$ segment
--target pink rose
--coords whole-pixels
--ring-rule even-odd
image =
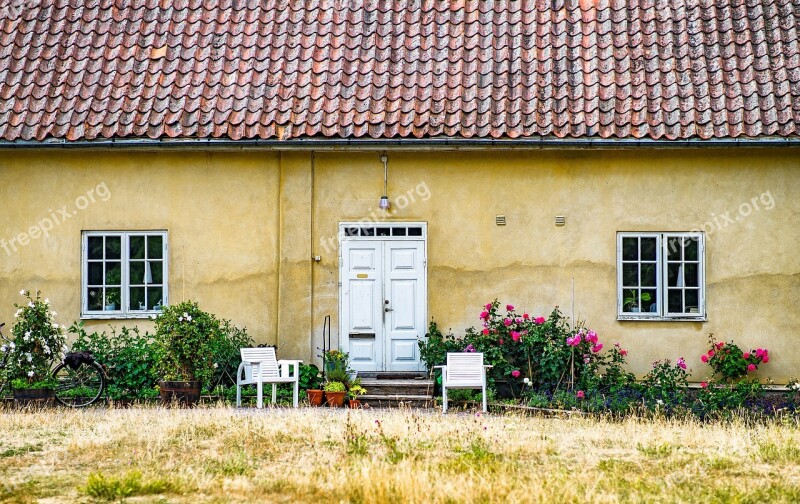
[[[514,306],[510,304],[509,303],[506,307],[506,310],[509,311],[509,312],[514,310]]]
[[[482,313],[481,311],[480,318],[483,319],[487,319],[489,317],[489,313],[487,311],[483,311]]]
[[[750,357],[750,353],[748,352],[744,352],[743,354],[743,358],[745,359],[749,359]]]
[[[701,355],[701,360],[703,363],[707,363],[708,361],[708,357],[707,355],[703,355],[702,357]]]
[[[513,341],[518,342],[520,339],[520,333],[516,331],[511,331],[511,336]]]
[[[543,317],[538,317],[534,319],[535,324],[540,325],[544,323],[545,322],[545,318]]]
[[[708,387],[708,383],[704,381],[700,382],[701,389],[702,388],[706,388]]]
[[[719,342],[715,345],[717,349],[721,349],[724,345],[726,343],[722,342]]]
[[[511,373],[512,377],[517,378],[521,375],[521,372],[518,370],[513,370]]]
[[[530,317],[528,313],[524,313],[523,316],[523,318],[527,320],[527,319],[531,318]]]
[[[677,366],[684,370],[688,369],[684,359],[683,357],[677,359]]]
[[[489,335],[489,330],[490,329],[487,328],[483,329],[482,333],[484,334],[482,335]]]
[[[603,347],[603,343],[599,343],[591,348],[593,353],[597,353],[601,351]]]
[[[498,341],[498,342],[501,346],[504,342],[504,341],[501,337]]]
[[[621,348],[620,353],[623,356],[627,356],[628,352],[627,350],[623,349],[622,350]]]
[[[521,324],[523,321],[524,320],[520,317],[517,317],[515,320],[516,323]]]
[[[713,358],[715,354],[715,352],[712,348],[710,351],[709,349],[708,356],[709,358]]]
[[[598,337],[596,333],[591,330],[587,333],[586,337],[586,341],[591,343],[595,343],[598,341]]]
[[[576,397],[579,399],[583,399],[585,398],[585,394],[584,391],[580,390],[578,392],[577,390]]]
[[[492,303],[487,303],[485,306],[485,307],[487,311],[492,309]]]
[[[757,368],[754,364],[750,363],[752,364],[748,364],[747,369],[748,372],[752,372],[756,370]]]
[[[769,358],[768,355],[765,354],[762,360],[762,362],[766,364],[767,363],[769,362]]]
[[[505,318],[503,322],[505,326],[509,327],[512,323],[512,320],[508,318]]]

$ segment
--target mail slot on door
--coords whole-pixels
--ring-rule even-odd
[[[374,339],[375,337],[375,333],[350,333],[349,336],[350,339]]]

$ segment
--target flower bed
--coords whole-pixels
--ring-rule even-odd
[[[486,363],[493,366],[488,373],[490,399],[512,399],[514,404],[551,409],[573,409],[620,414],[645,410],[669,415],[690,414],[703,418],[727,412],[771,413],[779,409],[795,412],[800,399],[794,381],[779,399],[765,394],[765,386],[747,375],[769,361],[769,352],[761,348],[745,353],[731,342],[718,342],[710,335],[710,350],[699,359],[712,367],[712,376],[696,391],[688,387],[689,370],[685,357],[657,360],[641,381],[626,369],[628,352],[617,343],[604,342],[599,334],[582,324],[573,327],[556,307],[547,318],[519,311],[511,304],[503,306],[496,300],[485,305],[478,316],[481,327],[467,329],[462,337],[442,333],[435,321],[431,321],[426,339],[419,342],[421,357],[429,368],[444,363],[447,352],[483,352]],[[474,391],[455,391],[455,399],[472,399]],[[441,376],[437,370],[436,379],[440,384]]]

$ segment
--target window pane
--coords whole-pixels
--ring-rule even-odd
[[[397,227],[392,229],[392,235],[395,236],[405,236],[406,234],[406,228],[401,227]]]
[[[151,277],[152,281],[148,283],[157,284],[164,284],[163,273],[163,261],[147,261],[150,267],[151,273]]]
[[[121,262],[106,262],[106,278],[105,285],[117,286],[121,285]]]
[[[145,295],[145,287],[134,287],[129,290],[130,300],[130,310],[146,310]]]
[[[641,240],[641,259],[648,261],[655,261],[657,258],[657,238],[653,237],[642,237]]]
[[[686,312],[693,313],[699,313],[699,289],[686,289],[685,294]]]
[[[130,239],[130,246],[129,246],[131,259],[144,259],[145,253],[145,236],[131,236]]]
[[[623,286],[628,287],[639,287],[638,263],[623,263]]]
[[[684,274],[685,286],[690,287],[699,287],[699,282],[698,265],[694,263],[685,263],[684,266]]]
[[[106,259],[121,259],[121,237],[117,236],[110,236],[106,238],[106,243],[105,247],[106,255]]]
[[[129,264],[129,281],[131,285],[139,285],[144,284],[145,272],[145,265],[144,261],[131,261]]]
[[[685,260],[692,261],[697,261],[699,254],[699,244],[697,239],[691,238],[684,238],[684,246]]]
[[[103,309],[102,299],[103,297],[102,292],[102,288],[91,288],[87,289],[88,310],[98,311]]]
[[[418,227],[409,227],[408,230],[408,236],[422,236],[422,228]]]
[[[656,263],[641,263],[641,285],[648,287],[657,287],[657,274]]]
[[[163,258],[163,236],[147,236],[147,257],[151,259],[159,259]]]
[[[668,311],[674,313],[683,313],[682,289],[668,289]]]
[[[147,290],[147,306],[149,310],[155,310],[156,305],[161,306],[163,303],[163,291],[161,287],[148,287]]]
[[[623,306],[623,311],[631,313],[638,312],[640,311],[639,306],[639,294],[638,289],[627,289],[624,291]]]
[[[681,260],[682,256],[682,238],[677,237],[673,237],[668,239],[667,244],[667,259],[670,261],[677,261]]]
[[[112,311],[120,309],[120,297],[121,288],[107,288],[105,294],[105,298],[104,307],[106,311]]]
[[[641,312],[657,313],[658,309],[657,296],[657,291],[654,289],[642,289],[641,294]]]
[[[390,236],[390,228],[379,227],[378,229],[377,227],[377,236]]]
[[[95,236],[89,236],[88,239],[88,259],[103,259],[103,237]]]
[[[622,240],[622,256],[623,260],[638,260],[638,239],[634,237],[624,237]]]
[[[668,266],[667,278],[668,282],[667,286],[683,286],[683,280],[680,280],[681,275],[685,277],[685,273],[682,268],[682,264],[678,263],[669,263]]]
[[[88,285],[103,285],[103,262],[88,262]]]

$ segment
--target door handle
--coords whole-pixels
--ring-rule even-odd
[[[384,311],[386,313],[393,311],[393,309],[388,307],[388,306],[390,302],[389,300],[385,300],[384,302],[385,306]]]
[[[384,307],[384,312],[388,313],[389,312],[393,311],[393,309],[391,308],[386,307],[385,309]]]

